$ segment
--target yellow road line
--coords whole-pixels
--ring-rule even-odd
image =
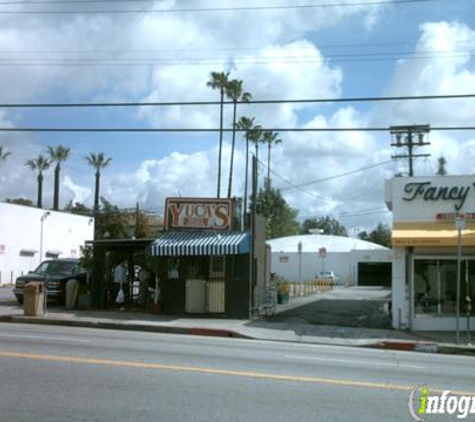
[[[415,386],[401,385],[397,384],[372,382],[313,377],[286,375],[230,370],[186,366],[168,365],[156,363],[149,363],[133,361],[124,361],[88,358],[84,357],[59,356],[38,354],[11,352],[0,352],[0,357],[5,357],[45,361],[74,363],[136,368],[198,373],[245,377],[249,378],[269,380],[301,382],[353,387],[361,387],[390,390],[403,391],[411,391]],[[453,394],[462,395],[475,395],[474,393],[459,391],[452,391]],[[431,389],[431,392],[438,392],[442,393],[443,390]]]

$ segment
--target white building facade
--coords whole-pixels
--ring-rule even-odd
[[[17,277],[37,267],[42,260],[49,258],[80,258],[80,246],[84,246],[86,240],[94,239],[94,219],[90,217],[5,203],[0,203],[0,284],[12,284]]]
[[[390,274],[390,264],[392,260],[392,254],[390,250],[382,246],[358,239],[331,235],[310,234],[311,235],[290,236],[267,241],[272,251],[271,272],[289,281],[299,281],[306,282],[313,281],[318,273],[324,271],[333,271],[338,278],[340,285],[354,286],[359,285],[363,266],[367,264],[387,264]],[[376,279],[372,285],[379,285]]]
[[[466,330],[468,324],[475,328],[475,320],[468,311],[467,298],[475,300],[475,176],[438,176],[436,177],[396,177],[386,182],[385,194],[386,203],[393,213],[393,229],[392,234],[393,252],[392,297],[393,327],[415,330],[451,331],[457,328],[457,309],[459,329]],[[465,215],[464,228],[459,231],[456,222],[456,216]],[[458,260],[459,238],[461,246],[461,260]]]

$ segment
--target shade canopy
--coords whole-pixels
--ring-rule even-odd
[[[392,234],[392,246],[457,246],[458,242],[458,231],[455,226],[455,222],[436,222],[424,223],[394,223]],[[471,222],[467,222],[464,229],[461,233],[462,246],[475,246],[475,223]]]
[[[250,235],[246,232],[217,232],[189,231],[185,232],[171,231],[166,233],[160,238],[154,241],[150,246],[150,252],[152,256],[212,256],[233,255],[249,253],[250,249]]]

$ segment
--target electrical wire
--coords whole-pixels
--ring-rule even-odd
[[[251,100],[247,102],[238,101],[237,104],[251,105],[254,104],[308,104],[331,103],[354,102],[370,102],[432,100],[461,99],[470,99],[475,98],[475,93],[469,94],[428,95],[406,96],[392,96],[370,97],[355,97],[333,98],[304,99],[264,100]],[[159,107],[182,106],[190,106],[221,105],[220,101],[190,101],[178,102],[119,102],[77,103],[0,103],[0,108],[76,108],[99,107]],[[224,101],[223,104],[233,104],[233,101]]]
[[[382,162],[360,168],[339,174],[316,180],[302,183],[299,183],[298,186],[303,187],[301,186],[306,186],[310,185],[317,184],[333,180],[353,174],[371,169],[385,165],[393,162],[393,160],[387,160]],[[290,189],[285,187],[280,190]]]
[[[441,1],[441,0],[379,0],[375,1],[362,1],[350,3],[333,3],[315,4],[293,5],[254,6],[242,6],[213,8],[189,8],[167,9],[143,9],[131,10],[123,9],[119,10],[115,9],[103,10],[7,10],[0,10],[0,14],[19,14],[63,15],[76,14],[139,14],[146,13],[169,14],[186,13],[235,12],[240,11],[249,12],[273,10],[293,10],[298,9],[302,10],[320,8],[343,7],[377,6],[386,5],[413,4],[417,4]],[[73,3],[72,1],[62,4]],[[9,5],[6,2],[2,5]],[[17,2],[16,4],[22,4]]]
[[[218,128],[75,128],[43,127],[0,127],[0,132],[48,132],[52,133],[59,132],[82,133],[80,132],[101,133],[113,132],[118,133],[188,133],[192,132],[197,133],[214,133],[222,131]],[[307,128],[262,128],[261,131],[286,132],[370,132],[386,132],[391,129],[388,127],[354,127],[340,128],[336,127],[328,128]],[[475,131],[475,126],[435,126],[431,126],[430,131]],[[223,132],[232,132],[234,129],[222,129]],[[235,132],[245,132],[245,130],[236,129]]]

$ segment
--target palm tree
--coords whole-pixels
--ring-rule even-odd
[[[268,131],[264,131],[262,139],[264,143],[267,143],[268,150],[267,167],[267,188],[270,188],[271,183],[270,180],[271,158],[271,150],[272,144],[277,144],[282,142],[283,141],[277,137],[279,136],[278,132]]]
[[[37,199],[37,207],[42,209],[42,195],[43,175],[43,171],[45,171],[49,168],[51,164],[49,160],[45,157],[43,155],[39,155],[36,159],[31,159],[26,161],[25,165],[38,172],[37,179],[38,186]]]
[[[113,158],[106,158],[103,152],[96,154],[92,153],[88,156],[85,157],[89,165],[90,165],[96,170],[95,177],[95,185],[94,208],[95,214],[99,209],[99,200],[100,180],[101,170],[109,165]]]
[[[226,87],[226,97],[232,100],[233,104],[233,109],[232,142],[231,151],[230,166],[229,175],[228,194],[228,198],[231,198],[232,186],[233,164],[234,162],[235,139],[236,125],[236,121],[237,105],[238,101],[244,102],[248,102],[252,98],[251,94],[247,92],[243,92],[243,86],[242,88],[243,80],[230,80]]]
[[[249,163],[249,141],[256,142],[256,147],[260,137],[260,133],[261,125],[255,125],[255,118],[241,117],[239,121],[236,124],[236,129],[244,131],[244,134],[246,142],[246,150],[245,157],[246,161],[245,172],[244,193],[243,204],[243,224],[244,222],[244,217],[247,211],[247,199]]]
[[[229,82],[229,72],[226,73],[222,72],[210,72],[211,79],[207,82],[207,86],[220,91],[220,131],[219,148],[218,167],[217,190],[217,197],[220,198],[221,173],[222,155],[223,129],[223,113],[224,97],[227,86]]]
[[[11,155],[11,152],[5,151],[4,150],[2,146],[0,146],[0,169],[1,171],[1,166],[4,161],[5,161],[7,157]]]
[[[53,206],[53,210],[57,211],[59,208],[59,185],[60,177],[61,163],[66,161],[69,157],[70,153],[70,149],[60,145],[55,147],[48,146],[48,153],[51,163],[56,163],[54,174],[54,189]]]

